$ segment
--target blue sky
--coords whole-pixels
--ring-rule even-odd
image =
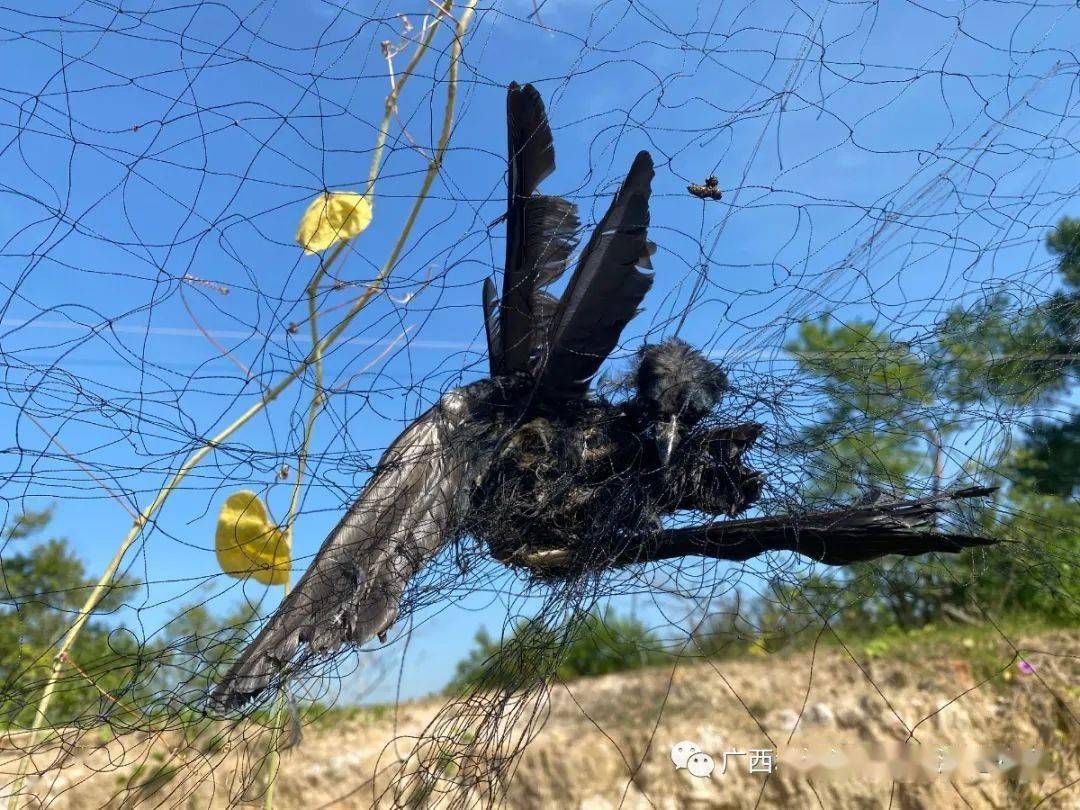
[[[880,326],[915,335],[951,305],[1004,285],[1023,299],[1050,284],[1050,263],[1040,244],[1048,226],[1070,211],[1078,184],[1076,54],[1080,23],[1074,3],[691,4],[550,1],[542,5],[543,28],[527,19],[531,2],[482,5],[468,36],[452,148],[387,292],[363,313],[326,361],[328,387],[335,391],[314,435],[315,472],[294,537],[298,569],[313,554],[387,442],[446,387],[484,374],[478,285],[499,263],[504,194],[504,85],[532,80],[548,102],[559,166],[544,188],[577,200],[584,221],[595,222],[636,151],[650,148],[657,163],[652,212],[656,283],[612,367],[642,341],[673,333],[675,317],[693,303],[681,334],[729,363],[735,383],[792,371],[780,348],[792,323],[824,313],[877,318]],[[54,531],[71,538],[93,573],[103,569],[131,519],[22,413],[29,412],[102,481],[133,504],[143,507],[199,441],[221,429],[305,354],[309,344],[286,327],[304,316],[303,288],[317,264],[292,243],[296,222],[311,196],[324,188],[361,188],[389,81],[379,42],[400,39],[403,11],[417,31],[430,5],[305,2],[108,7],[43,2],[29,11],[0,6],[0,350],[4,359],[2,495],[9,518],[23,508],[57,503]],[[122,621],[149,636],[184,602],[206,599],[223,611],[237,603],[240,586],[217,573],[211,542],[216,512],[229,492],[248,487],[264,493],[277,517],[285,513],[291,482],[276,483],[275,470],[294,462],[309,385],[296,385],[190,476],[126,559],[125,568],[148,583]],[[343,281],[363,284],[385,260],[427,164],[411,143],[429,148],[441,122],[449,39],[444,31],[403,96],[376,191],[374,221],[338,272]],[[410,640],[375,656],[390,670],[366,698],[421,695],[443,685],[480,625],[493,629],[531,606],[504,580],[441,611],[425,611]],[[642,593],[616,601],[660,626],[698,609],[677,597]],[[724,201],[701,204],[684,189],[714,172]],[[323,299],[328,324],[356,292],[348,285]],[[228,359],[200,333],[200,326],[230,351]],[[721,582],[727,569],[711,565],[702,574]]]

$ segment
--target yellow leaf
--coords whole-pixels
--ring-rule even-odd
[[[368,227],[372,218],[372,206],[367,198],[357,193],[339,191],[324,193],[315,198],[302,216],[297,231],[296,240],[307,253],[313,254],[324,250],[339,241],[353,238]]]
[[[283,585],[287,583],[291,565],[291,542],[285,532],[271,522],[265,506],[253,491],[240,491],[229,496],[219,514],[215,540],[216,557],[223,572],[238,579],[243,579],[249,576],[266,585]]]

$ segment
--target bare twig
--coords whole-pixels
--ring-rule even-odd
[[[253,374],[248,367],[238,360],[218,341],[213,336],[210,332],[205,329],[194,313],[188,302],[184,293],[183,286],[180,289],[180,299],[186,311],[193,323],[199,331],[218,352],[240,369],[249,380],[253,378]],[[184,280],[189,280],[187,276]]]
[[[337,388],[333,389],[334,393],[339,393],[345,390],[352,381],[369,370],[389,354],[395,347],[400,342],[411,332],[414,327],[412,324],[403,329],[401,333],[394,337],[380,353],[357,372],[351,376],[347,381]]]
[[[50,433],[29,411],[24,411],[24,415],[54,444],[77,466],[92,480],[120,505],[133,518],[137,517],[135,510],[106,484],[102,481],[71,452],[60,442],[56,435]]]

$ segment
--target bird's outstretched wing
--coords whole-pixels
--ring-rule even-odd
[[[545,342],[534,368],[539,390],[544,396],[567,398],[583,397],[600,366],[617,344],[623,328],[637,314],[639,305],[652,284],[653,277],[637,268],[651,269],[650,256],[655,246],[647,240],[651,180],[654,175],[652,159],[648,152],[642,151],[636,157],[620,189],[583,250],[573,275],[558,303]]]
[[[576,244],[575,233],[579,224],[576,206],[561,197],[536,195],[537,187],[555,168],[552,134],[540,94],[530,85],[521,86],[511,82],[507,97],[508,163],[507,242],[502,294],[499,304],[498,319],[494,318],[493,296],[486,290],[484,300],[492,375],[525,371],[545,332],[556,301],[543,290],[564,273],[568,258]]]
[[[635,549],[629,547],[616,565],[689,556],[706,556],[724,560],[743,561],[769,551],[792,551],[830,565],[843,565],[875,559],[888,555],[914,556],[934,552],[958,552],[969,547],[995,544],[996,539],[972,535],[939,531],[935,525],[937,516],[943,514],[947,503],[991,495],[997,487],[970,487],[941,493],[925,498],[879,502],[840,509],[774,517],[721,521],[699,526],[680,527],[663,531]]]
[[[324,543],[313,562],[252,643],[244,651],[213,692],[210,705],[221,711],[235,708],[282,679],[286,666],[302,657],[332,651],[347,643],[362,644],[391,626],[397,618],[399,601],[410,580],[456,533],[477,475],[481,474],[489,457],[490,436],[481,433],[468,413],[467,396],[460,389],[444,396],[438,404],[415,421],[386,451],[366,488]]]

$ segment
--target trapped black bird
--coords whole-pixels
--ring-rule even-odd
[[[305,574],[215,689],[211,700],[218,709],[233,709],[287,677],[291,664],[384,634],[397,620],[400,601],[411,579],[449,543],[467,534],[485,542],[494,558],[542,577],[565,577],[688,554],[741,561],[770,550],[790,550],[829,564],[842,564],[894,554],[913,555],[992,543],[988,538],[939,531],[934,520],[948,502],[990,494],[992,488],[972,487],[921,499],[881,501],[837,510],[733,520],[759,500],[767,476],[748,467],[745,458],[764,429],[757,423],[725,419],[723,404],[730,385],[724,369],[687,343],[674,338],[640,348],[626,398],[615,402],[596,395],[590,384],[652,286],[651,259],[655,246],[647,239],[653,160],[647,151],[637,154],[618,192],[582,250],[564,292],[557,299],[546,290],[567,269],[579,223],[575,205],[563,198],[537,194],[538,185],[555,169],[552,137],[541,98],[533,87],[510,84],[507,99],[509,153],[506,256],[501,292],[489,278],[482,291],[491,376],[448,392],[390,445],[365,489],[327,539]],[[726,518],[701,525],[668,528],[663,520],[685,510]]]

